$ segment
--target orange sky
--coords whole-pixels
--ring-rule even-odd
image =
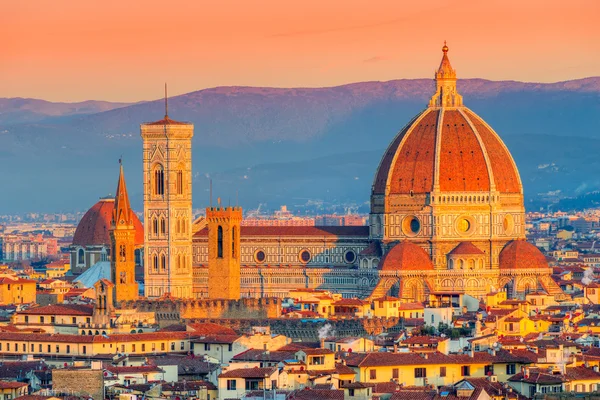
[[[359,1],[315,0],[292,1],[270,0],[211,1],[191,0],[106,0],[98,1],[64,0],[0,1],[0,41],[3,47],[0,62],[0,97],[33,97],[56,101],[76,101],[93,99],[130,102],[161,97],[163,82],[168,81],[170,95],[221,85],[290,86],[329,86],[357,81],[423,77],[431,77],[440,59],[443,40],[448,40],[450,58],[460,77],[550,82],[600,75],[600,1],[550,0]]]

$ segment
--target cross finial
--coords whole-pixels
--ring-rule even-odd
[[[165,118],[169,117],[168,116],[168,101],[167,88],[167,84],[165,81]]]
[[[118,161],[120,166],[121,164],[122,166],[122,155],[121,155]]]

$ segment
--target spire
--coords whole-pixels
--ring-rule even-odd
[[[457,93],[456,84],[456,72],[451,65],[448,56],[448,47],[445,40],[442,50],[443,54],[441,62],[439,67],[435,74],[436,88],[436,92],[432,97],[429,104],[429,107],[462,107],[462,96]]]
[[[115,198],[115,203],[113,211],[112,222],[113,227],[126,226],[134,225],[132,217],[133,212],[131,209],[126,186],[123,167],[121,159],[119,159],[120,169],[120,173]]]
[[[165,119],[168,119],[168,101],[167,88],[167,84],[165,81]]]

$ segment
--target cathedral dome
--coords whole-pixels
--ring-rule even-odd
[[[434,268],[431,259],[425,250],[417,245],[407,241],[403,241],[393,246],[385,255],[380,264],[382,271],[397,271],[395,270],[406,271],[433,270]]]
[[[444,45],[442,62],[436,74],[437,91],[433,96],[428,107],[399,132],[386,151],[375,175],[372,192],[374,196],[412,195],[451,192],[486,192],[495,191],[501,194],[522,194],[522,186],[516,165],[506,146],[490,126],[472,111],[462,105],[462,97],[456,92],[456,75],[450,64],[447,55],[448,48]]]
[[[111,242],[109,231],[111,225],[112,215],[115,204],[115,199],[111,197],[107,197],[101,199],[87,211],[79,223],[74,234],[73,241],[73,245],[86,246],[100,245],[109,246]],[[135,244],[136,246],[144,244],[144,234],[143,227],[138,217],[134,213],[133,218],[134,225],[136,229]]]
[[[518,269],[541,268],[548,268],[548,264],[546,259],[542,252],[534,245],[524,240],[515,240],[508,243],[499,254],[499,267],[502,269]]]

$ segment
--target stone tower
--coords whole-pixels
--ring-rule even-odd
[[[167,294],[177,298],[192,298],[192,185],[191,142],[193,135],[193,124],[171,120],[166,112],[163,120],[141,124],[141,136],[143,140],[144,217],[144,261],[145,297],[156,298]]]
[[[138,285],[135,280],[135,244],[136,228],[134,224],[135,217],[130,205],[122,165],[121,165],[110,229],[111,247],[111,273],[112,279],[115,285],[114,296],[114,301],[118,303],[122,301],[134,300],[139,297],[138,290]]]
[[[210,206],[206,211],[206,218],[208,226],[208,266],[209,270],[208,283],[208,298],[213,299],[223,299],[236,300],[240,298],[240,227],[242,219],[242,207],[222,207],[220,205],[215,208]]]

